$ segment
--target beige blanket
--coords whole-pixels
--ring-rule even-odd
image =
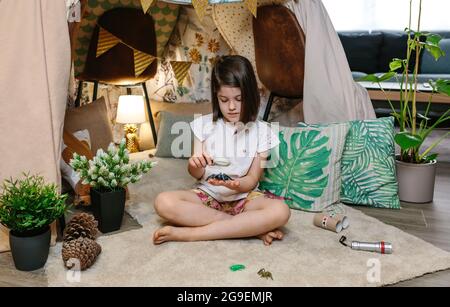
[[[343,47],[321,0],[295,0],[285,4],[295,15],[306,35],[304,90],[304,96],[303,105],[305,122],[310,123],[320,123],[339,122],[358,119],[370,119],[376,117],[367,91],[353,80],[349,65]]]
[[[65,110],[70,67],[70,47],[66,14],[65,1],[45,0],[0,0],[0,129],[2,136],[0,151],[0,183],[6,178],[20,176],[21,172],[40,173],[50,182],[60,183],[59,165],[62,128]],[[0,230],[0,250],[7,248],[7,236]]]

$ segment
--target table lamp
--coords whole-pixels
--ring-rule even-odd
[[[137,124],[144,123],[146,119],[143,96],[133,95],[124,95],[119,97],[118,107],[117,112],[116,122],[119,123],[125,124],[124,128],[126,139],[127,144],[127,148],[130,153],[139,152],[139,147],[137,131]]]

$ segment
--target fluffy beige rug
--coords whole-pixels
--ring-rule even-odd
[[[341,235],[312,226],[312,214],[293,210],[292,216],[285,229],[287,234],[284,240],[266,247],[257,239],[223,240],[218,241],[189,243],[171,242],[155,247],[150,240],[152,233],[162,223],[154,213],[152,203],[158,191],[186,188],[193,182],[186,173],[186,161],[181,160],[159,159],[159,165],[138,184],[131,188],[132,197],[127,209],[144,227],[115,235],[99,237],[98,241],[103,250],[94,266],[81,273],[79,281],[75,275],[65,269],[61,259],[61,244],[53,247],[46,268],[49,286],[378,286],[395,283],[428,273],[450,268],[450,254],[396,228],[385,224],[354,209],[345,207],[351,225],[344,233],[349,239],[365,241],[375,241],[384,240],[393,243],[394,253],[389,255],[357,251],[344,247],[337,242]],[[262,279],[257,273],[262,267],[272,273],[273,280]],[[234,264],[244,264],[247,268],[241,271],[233,272],[228,268]]]

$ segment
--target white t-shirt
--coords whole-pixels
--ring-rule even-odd
[[[246,176],[257,153],[261,153],[269,150],[279,144],[278,137],[267,123],[260,120],[240,126],[225,122],[223,119],[219,119],[214,123],[212,114],[208,114],[197,118],[190,123],[192,130],[195,135],[203,144],[203,150],[207,152],[213,159],[218,157],[227,159],[231,162],[229,166],[219,166],[217,165],[207,166],[204,174],[197,184],[197,188],[201,189],[213,197],[218,201],[232,201],[245,198],[249,193],[240,193],[223,186],[215,186],[210,184],[205,180],[212,174],[224,173],[234,179]]]

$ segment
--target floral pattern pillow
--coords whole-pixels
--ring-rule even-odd
[[[158,71],[155,77],[147,82],[151,98],[155,100],[169,102],[199,102],[210,101],[211,96],[210,87],[210,78],[211,70],[217,56],[230,54],[230,49],[223,39],[216,27],[211,16],[211,8],[208,9],[204,18],[200,21],[194,8],[182,6],[180,10],[180,15],[175,29],[171,39],[168,44],[164,60],[159,62]],[[188,75],[182,84],[179,84],[175,77],[170,65],[170,61],[185,61],[192,62]]]

